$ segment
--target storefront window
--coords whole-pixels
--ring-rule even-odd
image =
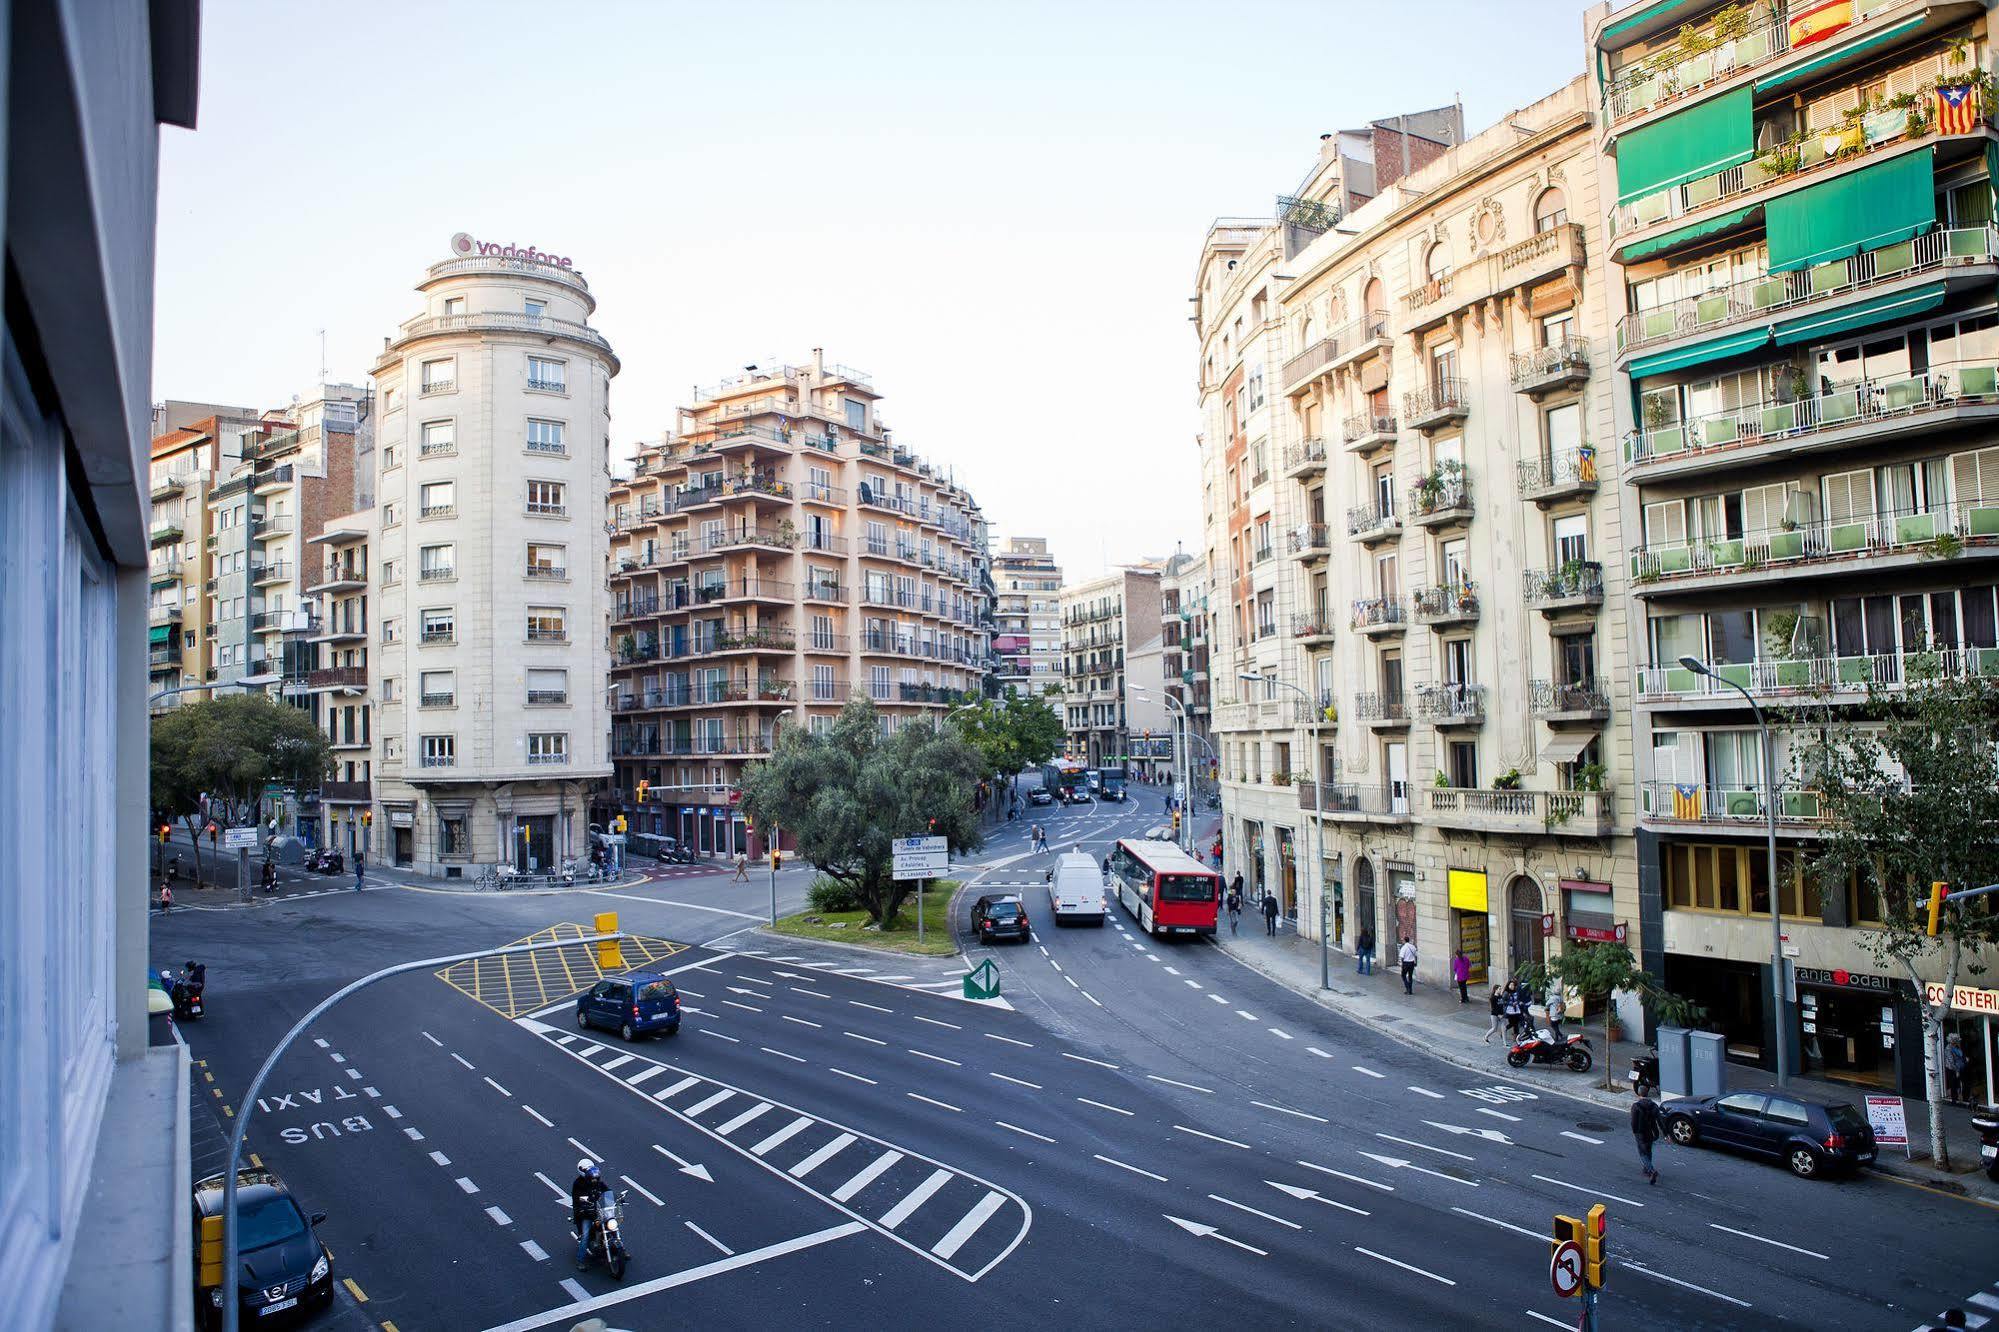
[[[465,854],[467,847],[465,820],[462,816],[441,816],[439,820],[439,851],[441,856],[452,856]]]
[[[1767,916],[1771,906],[1767,851],[1762,845],[1681,844],[1663,847],[1661,858],[1666,904],[1669,908]],[[1781,847],[1778,854],[1779,910],[1785,918],[1822,920],[1822,888],[1815,875],[1806,875],[1795,850]],[[1866,916],[1854,910],[1853,923],[1879,923],[1879,905],[1869,904]],[[1849,885],[1849,903],[1856,903],[1858,897]]]

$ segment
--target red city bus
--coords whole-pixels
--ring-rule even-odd
[[[1167,840],[1121,839],[1110,854],[1110,882],[1120,902],[1146,933],[1157,935],[1184,934],[1215,934],[1222,889],[1220,876]]]

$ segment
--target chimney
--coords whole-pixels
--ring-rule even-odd
[[[815,376],[824,377],[824,357],[823,348],[814,347],[812,351]]]

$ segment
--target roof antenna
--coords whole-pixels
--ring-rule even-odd
[[[322,327],[318,332],[319,336],[321,353],[320,360],[319,380],[323,391],[328,379],[328,374],[326,344],[326,330]]]

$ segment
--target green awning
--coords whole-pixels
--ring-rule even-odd
[[[1652,238],[1623,250],[1620,262],[1627,264],[1689,244],[1700,239],[1727,231],[1760,214],[1764,205],[1759,203],[1735,210]]]
[[[1774,345],[1784,346],[1819,340],[1894,319],[1906,319],[1935,308],[1942,303],[1947,289],[1942,281],[1917,288],[1796,318],[1776,325],[1773,331]]]
[[[1796,271],[1909,239],[1935,226],[1934,176],[1930,149],[1904,153],[1855,172],[1771,200],[1767,206],[1768,267],[1771,273]]]
[[[1754,89],[1758,95],[1799,82],[1836,63],[1886,45],[1908,30],[1926,22],[1925,16],[1917,15],[1894,25],[1864,41],[1827,52],[1811,60],[1756,81]]]
[[[1634,131],[1616,143],[1620,204],[1742,164],[1754,156],[1752,87],[1744,85]]]
[[[1745,353],[1763,347],[1770,339],[1770,328],[1758,327],[1684,347],[1656,353],[1633,360],[1627,368],[1627,375],[1634,380]]]
[[[149,642],[156,645],[170,642],[173,635],[173,626],[169,624],[149,626]]]
[[[1707,0],[1656,0],[1653,4],[1644,6],[1629,16],[1603,29],[1598,38],[1598,46],[1603,49],[1614,49],[1618,38],[1642,25],[1648,26],[1666,18],[1681,18],[1701,8]]]

